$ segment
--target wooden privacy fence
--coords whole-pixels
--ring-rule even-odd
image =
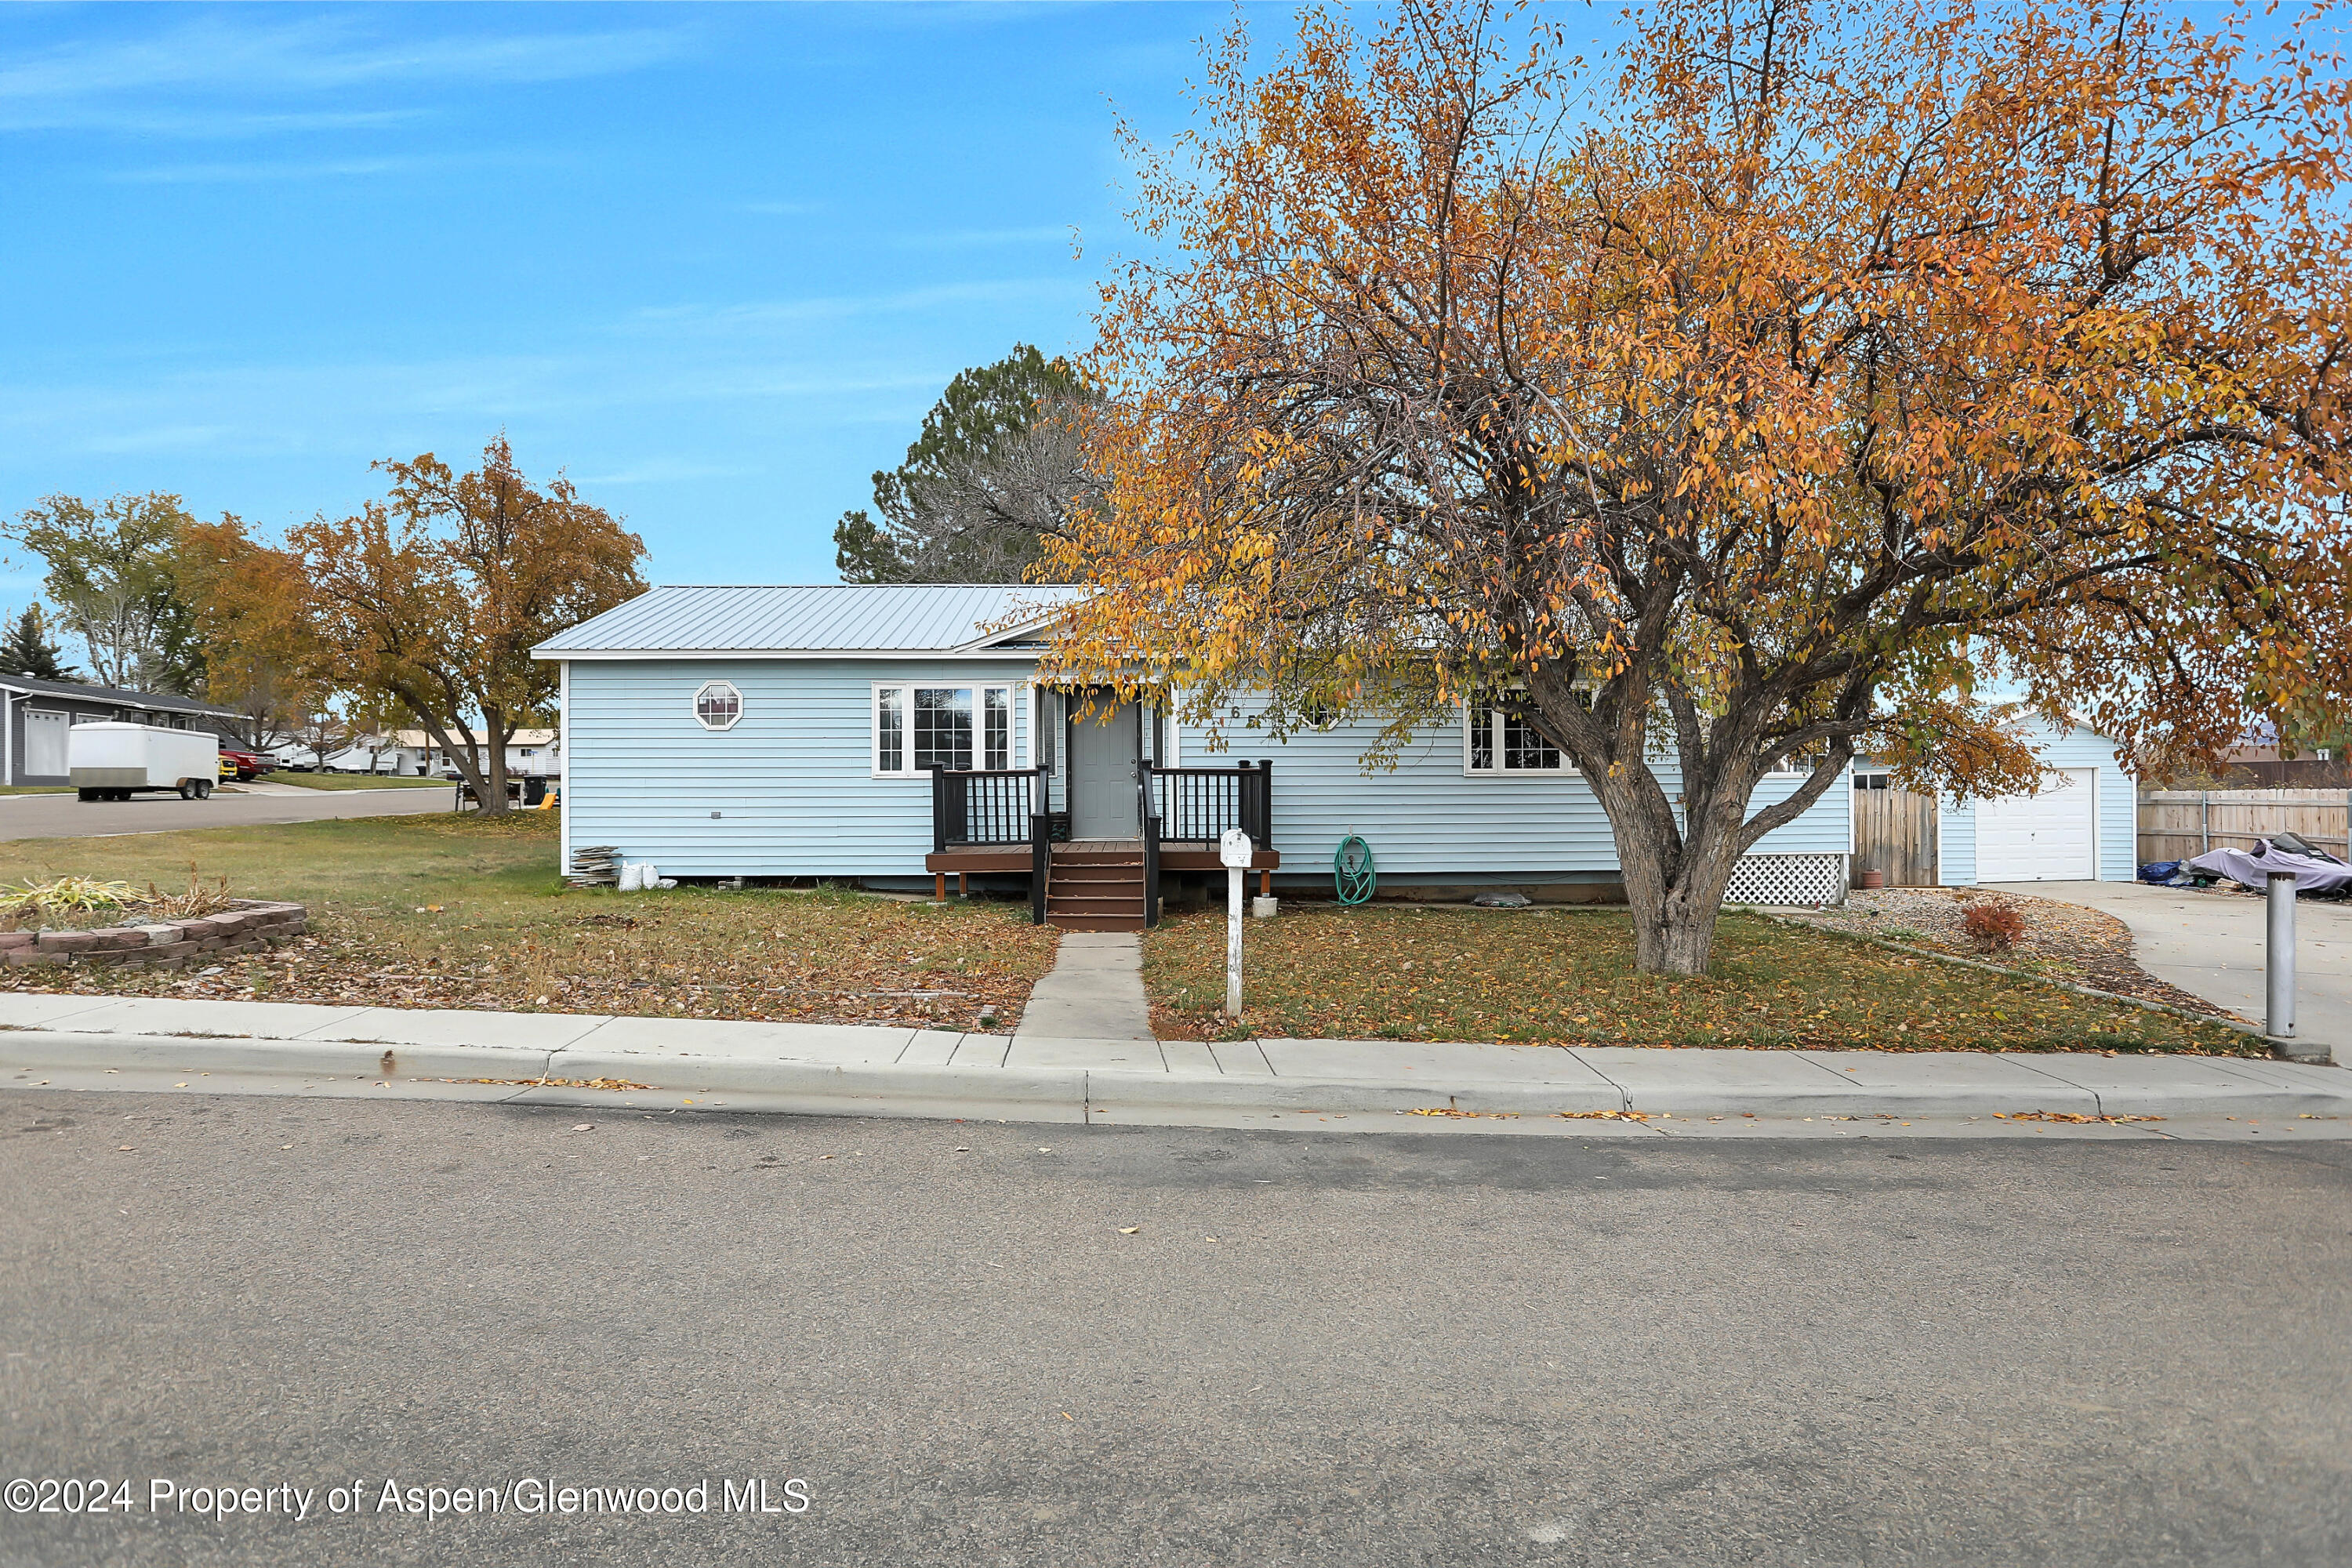
[[[2345,856],[2352,840],[2352,789],[2266,789],[2216,791],[2142,791],[2138,796],[2137,859],[2139,864],[2191,858],[2215,847],[2250,848],[2255,840],[2291,831],[2317,847]]]
[[[1888,887],[1932,887],[1937,884],[1937,805],[1936,796],[1891,788],[1854,789],[1853,793],[1853,865],[1856,870],[1874,869],[1885,871]]]

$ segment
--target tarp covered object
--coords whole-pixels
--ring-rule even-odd
[[[2287,852],[2266,840],[2258,840],[2252,853],[2232,848],[2217,849],[2185,862],[2188,870],[2224,878],[2260,890],[2264,888],[2270,871],[2286,872],[2294,875],[2298,895],[2352,891],[2352,867],[2331,857],[2308,857]]]

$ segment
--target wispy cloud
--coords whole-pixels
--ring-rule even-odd
[[[190,163],[112,172],[104,176],[111,182],[133,184],[215,184],[373,176],[445,169],[466,160],[447,158],[391,156],[317,161],[270,161]]]
[[[656,484],[671,484],[708,479],[745,477],[762,471],[755,465],[699,462],[687,459],[656,459],[625,467],[608,473],[578,476],[579,484],[616,487]]]
[[[1039,244],[1072,244],[1078,235],[1077,225],[1063,225],[1017,227],[961,229],[901,237],[889,242],[896,248],[909,249],[980,247]]]
[[[117,455],[202,450],[217,446],[223,439],[236,434],[234,426],[224,425],[175,424],[93,436],[84,442],[85,449],[93,453]]]
[[[374,85],[427,83],[533,83],[626,72],[679,58],[694,47],[694,36],[685,28],[634,28],[395,39],[372,33],[358,15],[265,23],[213,16],[142,37],[64,45],[18,57],[0,68],[0,130],[131,129],[192,135],[248,135],[285,128],[288,115],[253,110],[254,100],[349,91]],[[317,126],[317,116],[297,115],[305,129]]]
[[[841,320],[864,315],[916,313],[971,305],[992,305],[1063,298],[1079,300],[1091,299],[1091,285],[1074,278],[1035,278],[968,281],[872,294],[822,296],[792,300],[759,301],[720,306],[696,304],[647,308],[636,313],[637,322],[656,329],[739,331],[748,327]]]

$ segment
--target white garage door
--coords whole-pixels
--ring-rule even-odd
[[[1981,882],[2095,879],[2096,874],[2095,835],[2095,772],[2090,769],[2063,770],[2047,778],[2040,794],[2002,797],[1980,803],[1977,808],[1978,879]]]
[[[67,715],[61,712],[27,710],[24,710],[25,758],[22,771],[25,775],[45,780],[68,776]]]

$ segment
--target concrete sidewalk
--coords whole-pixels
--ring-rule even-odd
[[[1877,1123],[1952,1131],[2153,1136],[2149,1122],[2043,1122],[2038,1117],[2152,1117],[2238,1135],[2261,1118],[2267,1136],[2352,1136],[2352,1071],[2273,1060],[2209,1057],[1522,1047],[1493,1044],[1284,1039],[1223,1042],[1051,1037],[771,1023],[430,1010],[0,993],[0,1085],[316,1094],[397,1094],[665,1109],[684,1107],[1086,1123],[1576,1133],[1762,1130],[1835,1131]]]

